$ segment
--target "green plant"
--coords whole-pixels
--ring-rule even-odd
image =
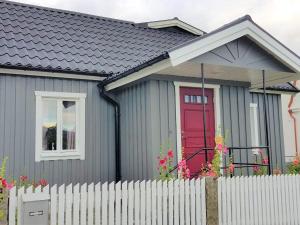
[[[300,174],[300,156],[296,156],[293,160],[292,162],[287,165],[287,172],[290,174]]]

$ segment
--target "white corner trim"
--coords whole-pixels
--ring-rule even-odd
[[[156,29],[170,27],[176,26],[187,31],[196,35],[203,35],[204,33],[202,30],[198,29],[197,28],[178,19],[171,19],[169,20],[165,20],[150,22],[147,23],[148,27]]]
[[[182,158],[182,153],[181,148],[182,150],[181,135],[181,124],[180,103],[180,87],[193,87],[202,88],[202,84],[200,83],[186,82],[176,82],[175,80],[174,84],[175,88],[175,103],[176,123],[177,149],[177,153],[178,163]],[[214,102],[215,122],[215,129],[217,132],[217,130],[221,124],[221,120],[220,101],[220,85],[206,84],[204,86],[205,89],[213,89],[214,93]]]
[[[26,70],[12,69],[0,68],[0,76],[3,75],[16,75],[27,76],[46,77],[60,78],[67,79],[71,79],[86,80],[101,81],[105,79],[105,77],[94,76],[81,74],[62,73],[52,72],[40,71]]]
[[[221,31],[217,32],[197,41],[169,52],[170,57],[173,67],[181,63],[189,60],[225,44],[236,39],[246,35],[250,37],[254,41],[267,51],[285,64],[289,65],[293,70],[300,71],[300,59],[292,53],[285,47],[267,33],[249,21],[245,21],[240,23]]]
[[[135,81],[140,79],[164,69],[170,67],[171,65],[170,59],[166,59],[164,60],[159,62],[129,75],[123,78],[119,79],[118,80],[107,85],[105,87],[106,90],[109,91],[119,87]]]
[[[86,93],[80,93],[58,92],[35,91],[36,101],[36,117],[35,140],[35,160],[36,162],[48,160],[57,160],[76,159],[85,160],[85,103]],[[75,142],[76,150],[71,150],[65,151],[61,149],[62,143],[62,136],[57,135],[57,146],[58,146],[56,151],[43,151],[42,148],[42,120],[43,98],[49,98],[57,100],[57,130],[62,132],[61,124],[62,118],[61,114],[62,110],[59,101],[67,99],[71,99],[76,101],[76,133]]]

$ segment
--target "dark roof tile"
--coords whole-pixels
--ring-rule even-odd
[[[88,73],[103,74],[117,73],[133,68],[162,54],[175,46],[197,37],[187,32],[177,31],[174,29],[156,29],[146,28],[128,21],[124,21],[72,12],[28,5],[0,0],[0,30],[4,32],[0,32],[0,66],[8,66],[24,68]]]

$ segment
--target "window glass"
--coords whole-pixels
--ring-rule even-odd
[[[185,103],[189,103],[190,101],[190,96],[189,95],[185,95],[184,98]]]
[[[42,149],[45,150],[56,150],[57,148],[57,104],[56,100],[46,99],[44,99],[43,103],[42,124],[42,138],[43,136],[42,145]]]
[[[62,149],[65,150],[72,150],[76,149],[75,142],[76,144],[76,102],[74,101],[62,101]]]

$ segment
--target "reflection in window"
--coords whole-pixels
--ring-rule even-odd
[[[63,150],[72,150],[76,149],[75,143],[76,135],[76,102],[74,101],[62,101],[62,127],[63,137],[62,142]]]
[[[57,148],[57,139],[56,141],[57,135],[57,104],[56,100],[51,100],[45,99],[43,102],[43,109],[42,120],[43,118],[42,125],[42,133],[43,137],[42,142],[42,146],[43,150],[56,150]]]

